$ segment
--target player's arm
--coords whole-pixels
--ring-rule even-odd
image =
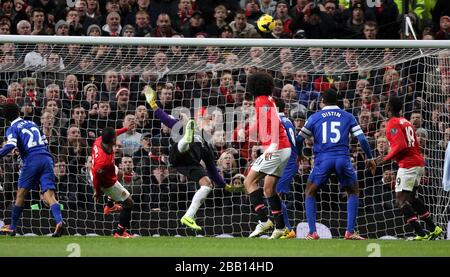
[[[305,139],[309,139],[310,138],[313,136],[313,132],[310,130],[313,130],[312,125],[313,127],[313,120],[308,119],[298,134],[298,135],[296,138],[297,151],[298,156],[301,156],[304,142]]]
[[[408,147],[407,142],[406,144],[406,139],[401,129],[402,127],[398,124],[397,124],[393,126],[388,130],[385,131],[390,132],[391,137],[390,142],[391,150],[388,154],[388,155],[383,158],[383,162],[387,162],[389,161],[400,153]]]
[[[116,129],[115,128],[116,136],[118,136],[128,131],[129,129],[125,127],[124,128]]]
[[[9,128],[6,133],[7,137],[7,141],[5,145],[0,149],[0,158],[2,158],[5,156],[14,149],[17,145],[17,136],[16,136],[14,131]]]
[[[366,165],[371,171],[372,175],[375,175],[376,171],[376,166],[377,166],[376,162],[373,158],[372,151],[366,137],[363,132],[360,126],[357,122],[355,118],[353,117],[352,121],[351,130],[351,134],[358,139],[359,143],[360,143],[361,147],[366,155]]]
[[[93,178],[94,196],[94,201],[97,202],[102,194],[101,187],[101,180],[102,180],[105,173],[103,168],[95,168],[93,174],[94,174]]]
[[[372,159],[373,158],[372,151],[366,137],[361,129],[361,128],[358,124],[357,126],[352,128],[352,135],[357,138],[365,154],[368,159]]]

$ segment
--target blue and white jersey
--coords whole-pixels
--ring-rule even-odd
[[[22,119],[23,118],[18,118],[11,122],[11,126],[7,129],[6,133],[7,141],[6,145],[10,145],[18,148],[22,159],[24,162],[31,157],[37,154],[46,154],[51,156],[48,150],[47,145],[47,141],[44,134],[42,134],[39,128],[34,122]]]
[[[313,150],[316,157],[326,158],[326,156],[332,156],[349,155],[349,136],[350,132],[355,137],[363,135],[361,128],[353,115],[341,109],[337,106],[325,106],[322,110],[315,113],[309,117],[299,134],[304,138],[314,137],[314,143]]]
[[[295,132],[295,128],[293,124],[290,120],[290,119],[285,116],[284,113],[279,113],[280,119],[284,127],[290,143],[291,145],[291,153],[297,153],[296,138]]]

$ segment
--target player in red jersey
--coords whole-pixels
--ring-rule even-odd
[[[285,130],[280,120],[275,103],[271,96],[274,85],[272,76],[267,73],[258,72],[249,76],[247,84],[247,89],[255,98],[256,121],[249,131],[252,140],[252,134],[257,134],[257,139],[262,145],[264,152],[254,163],[244,182],[244,185],[249,195],[254,210],[257,214],[259,223],[249,237],[254,237],[260,235],[273,227],[273,223],[268,217],[268,212],[265,206],[264,196],[267,198],[275,224],[275,229],[272,234],[271,239],[276,239],[284,235],[286,227],[282,216],[281,201],[275,190],[276,185],[284,170],[291,154],[291,146]],[[264,185],[263,189],[259,187],[259,181],[264,177]]]
[[[102,130],[102,136],[97,138],[94,143],[92,151],[92,164],[91,173],[94,189],[94,201],[97,202],[103,193],[116,202],[122,202],[122,208],[119,217],[119,223],[114,233],[114,238],[130,238],[134,236],[130,234],[125,230],[130,227],[131,213],[134,204],[129,192],[118,182],[118,170],[114,163],[115,157],[113,148],[115,145],[117,136],[128,131],[128,128],[124,128],[116,130],[110,127],[108,127]],[[115,204],[113,201],[108,201],[109,208],[112,208]],[[134,124],[131,124],[129,128],[134,128]]]
[[[395,188],[397,205],[401,210],[407,222],[414,230],[417,235],[413,240],[435,240],[442,232],[442,228],[436,226],[432,220],[430,212],[426,208],[422,200],[418,197],[417,192],[421,178],[424,173],[424,160],[421,154],[417,138],[413,127],[409,121],[400,116],[404,104],[400,98],[393,96],[389,100],[386,110],[386,115],[389,119],[386,129],[386,136],[389,142],[391,150],[386,157],[378,157],[376,161],[378,165],[385,163],[393,159],[398,163],[399,167],[397,175]],[[429,231],[423,230],[418,221],[419,218],[425,222],[426,226]]]

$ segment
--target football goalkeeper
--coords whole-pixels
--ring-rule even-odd
[[[213,186],[212,182],[225,189],[226,183],[222,176],[220,175],[215,163],[213,146],[204,140],[203,136],[195,133],[196,129],[196,125],[194,120],[188,120],[185,126],[185,130],[183,138],[179,141],[174,143],[173,140],[169,152],[169,162],[178,172],[186,176],[188,180],[196,182],[200,185],[200,189],[196,191],[191,203],[186,213],[181,219],[181,223],[197,231],[203,230],[195,221],[195,215],[198,210],[212,190]],[[182,124],[180,122],[169,115],[159,108],[156,101],[156,93],[150,86],[144,87],[144,93],[147,101],[156,116],[163,124],[172,129],[177,124]],[[206,169],[201,165],[201,160],[205,163]]]

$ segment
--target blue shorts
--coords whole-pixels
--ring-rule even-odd
[[[339,181],[341,187],[346,187],[354,185],[357,181],[357,177],[351,161],[349,156],[329,156],[325,158],[319,158],[314,161],[314,166],[308,179],[307,180],[320,187],[327,183],[330,175],[335,172]]]
[[[290,192],[290,186],[292,182],[294,177],[297,173],[299,167],[297,161],[297,153],[294,151],[292,151],[288,162],[284,170],[282,175],[278,181],[276,187],[276,192],[279,193],[285,193],[285,194]]]
[[[55,183],[54,167],[54,163],[52,157],[47,155],[36,155],[32,157],[28,157],[24,163],[19,176],[18,183],[18,188],[28,189],[26,190],[38,189],[40,184],[42,194],[48,190],[56,190]]]

